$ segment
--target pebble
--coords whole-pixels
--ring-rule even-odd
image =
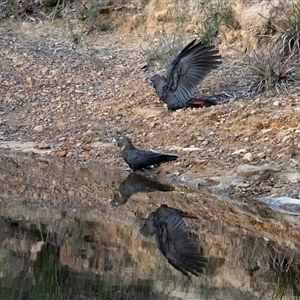
[[[67,155],[67,151],[65,150],[61,150],[57,152],[57,156],[61,158],[66,156]]]
[[[243,149],[236,150],[236,151],[231,154],[233,155],[239,155],[243,153],[246,153],[247,151],[247,150],[243,148]]]
[[[261,152],[257,154],[257,157],[260,158],[265,158],[266,156],[267,155],[263,152]]]
[[[33,130],[33,131],[38,132],[43,132],[44,128],[43,125],[38,125],[34,127]]]
[[[94,135],[96,133],[92,130],[90,129],[88,130],[87,130],[86,134],[90,136]]]
[[[75,89],[75,93],[79,94],[83,94],[84,92],[84,91],[77,89]]]
[[[263,135],[273,130],[270,128],[268,129],[262,129],[261,132]]]
[[[198,139],[196,140],[201,141],[205,141],[206,140],[204,136],[200,136],[196,138]]]
[[[90,144],[86,144],[88,145],[84,145],[83,144],[82,149],[86,151],[90,151],[92,148]]]
[[[69,151],[66,155],[65,157],[67,158],[71,158],[72,156],[76,156],[75,155],[73,152]]]
[[[287,136],[284,136],[282,140],[282,144],[284,144],[289,140],[290,136],[289,135],[285,135]]]
[[[46,149],[50,148],[49,142],[48,144],[46,141],[41,141],[43,142],[39,143],[37,147],[39,148],[37,149]]]
[[[277,138],[279,139],[283,139],[287,134],[288,133],[284,130],[279,132],[278,131]]]
[[[247,153],[243,156],[243,160],[245,160],[249,162],[252,162],[254,159],[253,155],[249,152]]]

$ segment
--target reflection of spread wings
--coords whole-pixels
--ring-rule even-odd
[[[202,273],[208,259],[202,256],[195,241],[190,237],[184,221],[182,217],[195,218],[195,216],[188,214],[176,209],[174,209],[165,205],[161,205],[156,211],[151,213],[140,230],[141,234],[147,237],[155,234],[157,246],[172,266],[190,278],[191,274],[198,276]]]
[[[202,272],[206,262],[208,260],[200,254],[197,246],[194,240],[190,237],[184,222],[181,216],[177,213],[173,213],[168,215],[166,219],[158,224],[157,228],[156,236],[158,247],[163,254],[168,260],[170,264],[185,275],[190,277],[189,272],[197,276]]]

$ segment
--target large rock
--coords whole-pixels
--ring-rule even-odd
[[[261,197],[256,199],[268,205],[275,210],[276,210],[283,213],[295,215],[300,215],[300,200],[298,199],[293,198],[285,196],[283,197],[277,197],[268,196],[264,197]]]
[[[255,166],[256,165],[242,164],[244,165],[239,165],[236,169],[236,173],[241,176],[253,180],[261,181],[269,179],[273,174],[280,171],[280,169],[269,165]]]

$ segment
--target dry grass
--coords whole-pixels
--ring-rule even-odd
[[[250,79],[252,82],[248,90],[253,94],[264,92],[269,92],[275,89],[279,94],[281,90],[287,90],[290,83],[295,81],[299,72],[299,57],[293,53],[286,56],[281,50],[281,44],[271,44],[268,48],[257,53],[258,52],[253,51],[248,57],[248,68],[250,71]]]
[[[281,51],[288,53],[293,53],[300,54],[300,0],[294,0],[291,4],[286,2],[282,3],[279,8],[277,15],[277,21],[270,25],[275,33],[272,39],[276,44],[280,44],[282,48]]]

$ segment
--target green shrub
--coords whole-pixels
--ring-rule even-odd
[[[200,39],[204,42],[206,42],[211,43],[213,40],[217,35],[221,26],[223,25],[229,28],[234,29],[237,27],[236,22],[234,18],[232,10],[229,8],[224,8],[219,10],[208,16],[206,20],[204,22],[204,30],[199,35]]]

